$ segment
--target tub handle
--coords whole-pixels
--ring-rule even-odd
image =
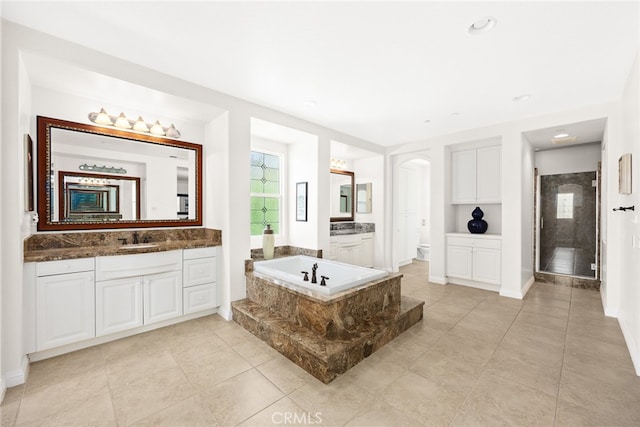
[[[303,281],[309,281],[308,274],[310,274],[306,271],[302,271],[300,272],[304,274]]]
[[[321,276],[321,281],[320,286],[326,286],[326,284],[325,280],[329,280],[330,278],[326,276]]]

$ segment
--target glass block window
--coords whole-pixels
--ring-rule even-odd
[[[251,231],[251,235],[261,235],[267,224],[270,224],[275,234],[279,234],[280,228],[281,198],[281,158],[277,155],[252,150],[251,155],[250,205]]]
[[[557,193],[557,219],[573,219],[573,205],[574,207],[573,193]]]

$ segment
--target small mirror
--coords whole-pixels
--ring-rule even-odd
[[[354,191],[355,185],[353,172],[332,169],[330,174],[331,178],[330,187],[330,192],[331,198],[330,202],[331,222],[346,221],[354,221],[354,212],[355,202]]]
[[[357,213],[372,213],[372,183],[365,183],[361,184],[356,184],[356,193],[357,201],[356,203]]]

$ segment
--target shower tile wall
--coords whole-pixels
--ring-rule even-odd
[[[541,210],[542,224],[540,232],[540,271],[576,276],[594,277],[596,272],[591,269],[591,264],[595,263],[596,245],[596,188],[591,184],[596,178],[596,172],[591,172],[551,175],[545,175],[541,177]],[[563,197],[568,198],[567,209],[558,208],[558,204],[562,202]]]

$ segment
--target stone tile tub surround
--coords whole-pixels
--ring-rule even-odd
[[[357,234],[370,233],[375,232],[375,223],[368,223],[346,222],[338,222],[330,224],[330,236],[340,235]]]
[[[422,319],[424,302],[410,297],[401,297],[401,283],[402,275],[396,274],[329,296],[325,296],[307,291],[303,292],[281,286],[266,278],[259,277],[248,271],[246,275],[247,289],[247,299],[231,303],[235,321],[324,383],[328,383],[361,361]]]
[[[220,246],[222,241],[221,231],[207,228],[177,228],[173,229],[149,230],[126,230],[95,232],[61,233],[45,233],[33,234],[24,240],[24,262],[30,262],[43,261],[123,254],[122,243],[119,239],[127,238],[127,243],[133,243],[133,232],[138,232],[141,243],[145,237],[152,244],[157,246],[127,250],[127,254],[165,251],[169,250],[215,246]]]

